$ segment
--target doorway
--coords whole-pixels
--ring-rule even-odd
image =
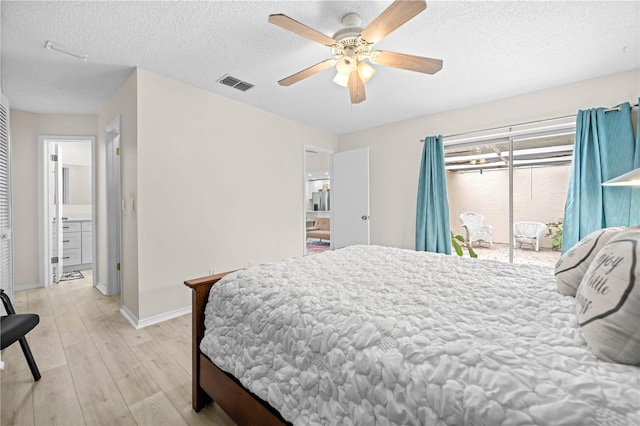
[[[93,234],[96,212],[95,181],[95,136],[39,136],[40,176],[39,184],[40,238],[40,281],[46,287],[57,283],[62,280],[76,278],[91,274],[91,282],[95,285],[96,269],[94,260],[95,244]]]
[[[304,240],[305,254],[335,249],[357,244],[366,245],[370,244],[369,187],[369,147],[335,153],[327,149],[305,145],[304,202],[305,224]]]

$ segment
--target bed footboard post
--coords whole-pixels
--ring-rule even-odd
[[[192,401],[193,409],[197,412],[201,410],[209,401],[208,395],[204,392],[200,386],[199,377],[200,366],[199,345],[204,335],[204,309],[207,296],[209,291],[208,285],[206,289],[202,287],[193,288],[192,299],[192,340],[193,344],[192,351]],[[205,294],[203,296],[203,289]]]
[[[201,410],[211,399],[207,393],[202,388],[200,384],[200,343],[204,336],[204,316],[205,308],[210,290],[212,286],[229,272],[225,272],[220,274],[186,281],[183,283],[192,290],[192,403],[193,409],[197,412]]]
[[[192,287],[192,379],[192,401],[193,409],[197,412],[204,408],[209,401],[208,395],[201,389],[199,381],[200,362],[199,351],[199,345],[204,335],[204,309],[210,286],[199,286],[197,287]]]

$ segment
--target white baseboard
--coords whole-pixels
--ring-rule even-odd
[[[166,321],[192,312],[191,305],[183,308],[150,317],[145,319],[139,320],[138,324],[138,328],[141,328]]]
[[[120,312],[134,328],[138,329],[139,328],[138,323],[138,319],[125,305],[121,306]]]
[[[125,306],[122,306],[120,311],[123,316],[137,329],[143,328],[152,325],[166,321],[189,313],[192,311],[191,306],[186,307],[147,318],[140,320]]]
[[[14,286],[14,292],[26,290],[39,288],[43,288],[44,286],[40,283],[36,283],[32,284],[28,284],[18,285]]]
[[[106,286],[99,282],[97,282],[93,285],[104,295],[107,295],[107,290]]]

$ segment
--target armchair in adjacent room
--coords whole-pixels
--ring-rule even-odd
[[[466,231],[466,242],[471,244],[475,241],[483,241],[488,242],[492,247],[492,238],[493,226],[483,224],[484,216],[478,212],[468,211],[470,212],[465,212],[459,215],[459,218]]]
[[[547,228],[547,225],[541,222],[515,222],[513,225],[514,249],[519,242],[521,247],[524,244],[529,244],[535,246],[535,251],[539,251],[539,247],[540,241],[544,234]]]

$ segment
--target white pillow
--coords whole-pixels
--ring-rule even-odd
[[[564,295],[575,296],[577,290],[584,275],[593,259],[601,248],[612,238],[624,228],[622,227],[613,227],[599,230],[592,232],[582,239],[560,257],[555,266],[555,275],[558,292]]]
[[[600,358],[607,361],[633,365],[640,364],[640,227],[636,226],[620,232],[605,245],[597,254],[586,272],[577,292],[575,310],[584,337],[592,351]]]

